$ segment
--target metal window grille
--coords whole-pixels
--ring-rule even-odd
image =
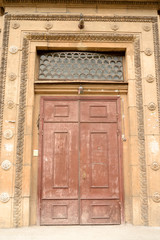
[[[94,80],[119,81],[123,81],[123,58],[119,53],[119,55],[103,53],[87,52],[51,52],[45,53],[40,55],[39,78],[39,80]]]

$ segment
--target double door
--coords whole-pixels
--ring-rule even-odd
[[[121,220],[120,172],[119,151],[119,135],[118,111],[119,107],[117,98],[73,98],[69,97],[64,98],[42,97],[41,102],[41,129],[40,133],[41,137],[41,163],[40,204],[40,221],[41,225],[85,224],[120,224]]]

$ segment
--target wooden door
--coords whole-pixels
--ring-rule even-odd
[[[79,142],[78,133],[78,101],[54,101],[51,99],[43,101],[42,112],[42,163],[41,198],[41,225],[64,224],[79,224],[78,203],[78,140]]]
[[[71,98],[58,99],[46,97],[42,98],[41,117],[41,164],[40,205],[40,219],[41,225],[70,224],[120,224],[121,218],[121,213],[120,204],[121,199],[120,190],[120,183],[118,129],[118,111],[117,98],[107,99]]]
[[[116,224],[120,223],[120,212],[119,199],[120,195],[119,186],[119,167],[118,158],[117,119],[117,105],[116,101],[106,101],[81,101],[80,106],[80,162],[81,180],[80,184],[81,218],[81,224]]]

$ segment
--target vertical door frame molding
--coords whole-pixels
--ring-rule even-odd
[[[53,41],[64,42],[72,42],[74,43],[79,41],[88,42],[97,42],[101,43],[101,42],[105,43],[107,42],[112,43],[114,42],[119,43],[123,42],[127,44],[132,44],[134,49],[134,60],[136,80],[137,84],[136,85],[137,107],[138,122],[139,128],[138,136],[139,142],[139,150],[140,154],[139,159],[140,166],[142,166],[145,170],[140,174],[141,190],[140,197],[141,195],[141,215],[142,221],[144,225],[148,225],[148,200],[146,203],[145,199],[147,199],[147,183],[146,170],[145,149],[144,140],[144,133],[143,110],[142,105],[143,107],[142,85],[141,78],[142,80],[141,73],[141,68],[139,68],[140,60],[140,39],[139,35],[129,34],[93,34],[69,34],[71,33],[65,34],[53,34],[39,33],[41,34],[34,33],[30,33],[28,34],[27,34],[25,39],[26,43],[24,44],[27,44],[27,42],[38,41],[42,41],[42,42],[47,40],[47,42]],[[107,52],[107,47],[106,50]],[[142,184],[145,183],[144,185]]]
[[[109,33],[105,34],[93,33],[58,33],[60,34],[29,32],[24,33],[23,31],[23,40],[21,64],[21,76],[19,100],[18,128],[16,152],[15,173],[14,199],[13,210],[14,208],[13,217],[13,225],[17,227],[22,225],[21,219],[22,209],[22,184],[23,162],[24,136],[26,99],[26,89],[28,78],[28,74],[29,48],[32,42],[37,42],[37,46],[40,46],[38,41],[45,42],[76,42],[80,41],[85,42],[104,42],[102,43],[111,42],[109,43],[132,42],[134,45],[134,58],[135,64],[136,86],[136,97],[138,128],[139,154],[140,173],[141,185],[140,189],[141,203],[141,219],[143,225],[148,225],[148,204],[146,163],[145,154],[144,122],[142,86],[140,47],[140,35],[136,34]],[[6,73],[8,57],[8,47],[10,31],[10,24],[11,20],[24,21],[32,20],[45,21],[49,20],[60,21],[79,21],[79,15],[70,16],[64,15],[57,15],[53,16],[43,15],[11,15],[9,14],[4,17],[4,27],[3,34],[1,66],[0,79],[0,101],[0,122],[3,123],[3,114],[5,103],[4,101],[5,97]],[[158,23],[158,18],[156,17],[121,16],[113,17],[89,16],[85,16],[85,21],[92,22],[96,21],[103,22],[131,22],[152,23],[154,46],[156,73],[157,97],[158,101],[158,105],[159,121],[160,119],[160,99],[159,95],[160,89],[160,83],[159,79],[160,77],[159,48]],[[2,139],[2,124],[0,124],[0,144]]]

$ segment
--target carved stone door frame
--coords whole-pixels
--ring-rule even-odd
[[[16,103],[18,107],[17,126],[17,131],[15,135],[15,178],[13,202],[13,225],[18,226],[23,225],[22,220],[22,212],[26,217],[28,221],[25,225],[29,224],[29,213],[34,216],[32,224],[36,222],[35,218],[36,198],[34,193],[37,188],[37,184],[33,179],[33,172],[36,172],[36,166],[37,158],[32,156],[32,150],[37,149],[32,143],[36,143],[36,138],[33,134],[34,124],[36,127],[37,115],[35,116],[33,125],[33,119],[34,111],[37,105],[38,97],[41,94],[56,94],[66,95],[66,88],[69,88],[69,94],[73,95],[77,94],[76,86],[63,86],[62,92],[58,93],[56,83],[51,90],[48,85],[42,86],[38,88],[39,83],[35,84],[37,68],[37,49],[50,50],[56,49],[63,50],[80,50],[84,51],[88,50],[113,51],[125,51],[126,70],[126,80],[129,84],[128,92],[128,96],[119,88],[115,89],[115,85],[103,90],[101,85],[96,93],[95,88],[92,84],[92,89],[91,94],[100,94],[104,90],[107,95],[120,95],[124,104],[124,128],[127,141],[123,143],[124,163],[124,179],[126,202],[125,208],[128,221],[145,225],[148,225],[148,202],[147,183],[146,160],[146,152],[144,128],[144,103],[142,83],[142,78],[146,79],[146,75],[142,72],[142,59],[145,58],[152,63],[154,62],[156,67],[155,76],[154,88],[157,89],[157,96],[159,91],[158,58],[157,49],[159,45],[157,27],[157,17],[118,16],[116,17],[88,16],[84,17],[86,22],[96,22],[96,26],[101,27],[106,22],[107,31],[95,32],[91,28],[90,32],[56,32],[42,30],[40,25],[41,32],[37,31],[37,21],[44,24],[48,18],[47,14],[38,18],[34,15],[6,15],[4,25],[3,48],[2,54],[4,57],[2,63],[2,100],[1,115],[3,118],[3,111],[9,111],[4,108],[5,84],[8,72],[6,72],[6,63],[8,58],[10,62],[13,62],[13,55],[15,59],[21,59],[21,66],[18,73],[19,97]],[[138,197],[136,196],[134,187],[131,182],[131,180],[128,176],[128,172],[132,169],[134,146],[133,141],[139,151],[136,157],[137,167],[135,172],[139,172],[139,176],[138,180],[140,185],[138,191]],[[14,54],[8,51],[10,46],[9,37],[15,30],[10,28],[14,21],[20,22],[23,28],[18,28],[16,31],[20,34],[19,46]],[[79,15],[70,16],[62,15],[49,16],[49,20],[63,25],[65,21],[71,22],[79,21]],[[110,25],[116,22],[117,26],[122,22],[132,25],[136,30],[132,32],[124,23],[124,31],[115,30],[111,29]],[[147,50],[147,42],[144,41],[146,34],[152,34],[153,40],[153,50]],[[130,213],[134,212],[134,206],[138,206],[140,219],[135,221],[136,217],[133,213],[133,221]],[[29,179],[27,183],[27,191],[24,185],[24,177],[23,173],[27,175]],[[27,26],[32,20],[33,30],[29,32]],[[31,161],[32,163],[32,178],[26,172],[31,170]],[[143,24],[148,24],[150,28],[145,28]],[[31,190],[30,184],[31,180],[33,182]],[[136,119],[135,125],[131,120]],[[158,100],[158,105],[157,109],[159,109],[159,97]],[[24,194],[24,188],[28,194]],[[33,93],[36,92],[37,99]],[[129,146],[131,151],[128,152]]]

